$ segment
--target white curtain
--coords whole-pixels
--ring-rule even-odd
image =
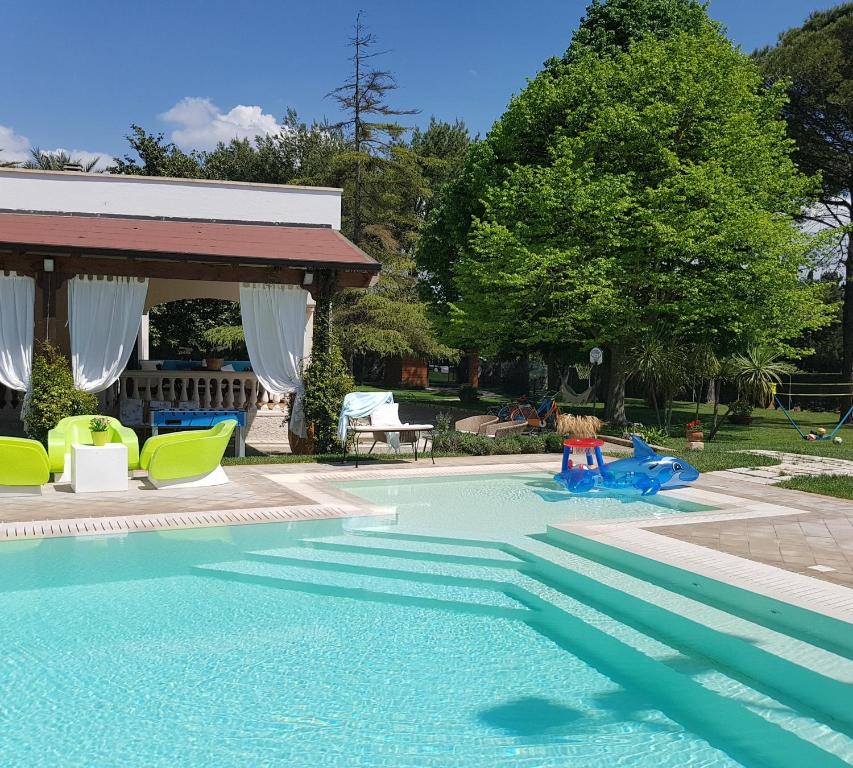
[[[75,387],[85,392],[99,392],[105,390],[117,380],[126,366],[138,334],[148,288],[148,280],[122,277],[100,278],[77,275],[69,283],[69,313],[72,369]]]
[[[28,391],[31,375],[34,326],[35,282],[33,278],[12,273],[8,276],[0,273],[0,384],[17,391]]]
[[[296,394],[289,422],[289,429],[300,437],[305,437],[306,431],[303,408],[303,387],[301,365],[304,349],[304,337],[307,318],[308,292],[297,286],[258,284],[240,284],[240,298],[242,322],[249,358],[260,383],[272,395]]]

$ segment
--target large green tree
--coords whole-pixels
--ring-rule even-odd
[[[566,58],[551,62],[510,105],[484,142],[473,151],[465,170],[431,220],[420,255],[437,297],[445,301],[456,338],[478,339],[486,352],[519,349],[547,351],[581,343],[606,345],[610,364],[608,418],[624,422],[624,387],[629,351],[641,336],[653,330],[675,346],[708,345],[720,356],[754,342],[771,342],[781,349],[804,329],[822,324],[825,313],[816,290],[797,279],[808,245],[792,220],[809,198],[812,182],[794,166],[780,111],[785,99],[780,89],[764,90],[757,68],[726,39],[698,2],[620,0],[593,4]],[[645,32],[618,33],[601,22],[636,18],[622,11],[645,8],[640,17],[654,22]]]
[[[755,57],[769,82],[783,82],[789,98],[784,110],[790,134],[796,141],[795,159],[802,170],[810,174],[819,173],[821,181],[821,194],[818,204],[808,210],[802,217],[824,233],[819,253],[826,269],[841,274],[844,284],[842,322],[842,371],[847,380],[853,382],[853,260],[851,254],[853,203],[850,196],[853,192],[853,3],[845,3],[834,8],[812,14],[803,26],[783,33],[776,46],[757,51]]]

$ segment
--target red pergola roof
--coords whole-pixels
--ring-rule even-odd
[[[25,251],[122,254],[153,257],[174,257],[188,261],[204,261],[206,257],[217,260],[296,267],[341,269],[370,272],[379,272],[379,264],[338,232],[329,228],[247,223],[224,223],[76,215],[0,213],[0,247],[9,247]]]

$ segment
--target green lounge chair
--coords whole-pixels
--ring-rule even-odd
[[[94,415],[79,415],[63,418],[48,434],[48,452],[51,472],[55,473],[55,479],[59,482],[65,482],[69,480],[71,446],[75,444],[80,445],[93,445],[89,424]],[[128,470],[139,469],[139,445],[136,433],[131,429],[122,425],[119,420],[111,417],[104,417],[110,424],[108,442],[125,444],[128,451]]]
[[[0,437],[0,496],[18,496],[41,495],[42,485],[49,481],[50,473],[48,455],[41,443],[30,439],[10,437]]]
[[[230,482],[220,463],[237,423],[235,419],[228,419],[207,430],[182,431],[150,437],[145,443],[140,456],[140,468],[148,471],[148,480],[157,489],[175,487],[198,487],[224,484]]]

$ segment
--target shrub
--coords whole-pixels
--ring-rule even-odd
[[[98,399],[94,394],[83,392],[74,388],[71,370],[67,358],[60,353],[58,349],[47,342],[39,343],[33,362],[30,391],[26,404],[24,418],[24,426],[27,436],[46,444],[48,431],[55,427],[60,420],[69,416],[99,413]]]
[[[479,402],[481,396],[479,390],[471,384],[464,384],[458,388],[458,396],[461,403],[466,404],[475,404]]]
[[[487,455],[505,455],[527,453],[558,453],[562,451],[562,437],[554,432],[534,435],[516,435],[494,438],[441,429],[437,426],[434,439],[436,452],[457,453],[482,456]]]
[[[730,404],[728,412],[732,417],[741,418],[746,418],[751,417],[754,409],[751,403],[743,399],[739,399]]]
[[[304,407],[306,424],[313,425],[314,433],[314,453],[330,453],[341,449],[337,431],[337,423],[344,396],[355,388],[355,384],[338,349],[334,348],[329,352],[315,352],[304,375]]]

